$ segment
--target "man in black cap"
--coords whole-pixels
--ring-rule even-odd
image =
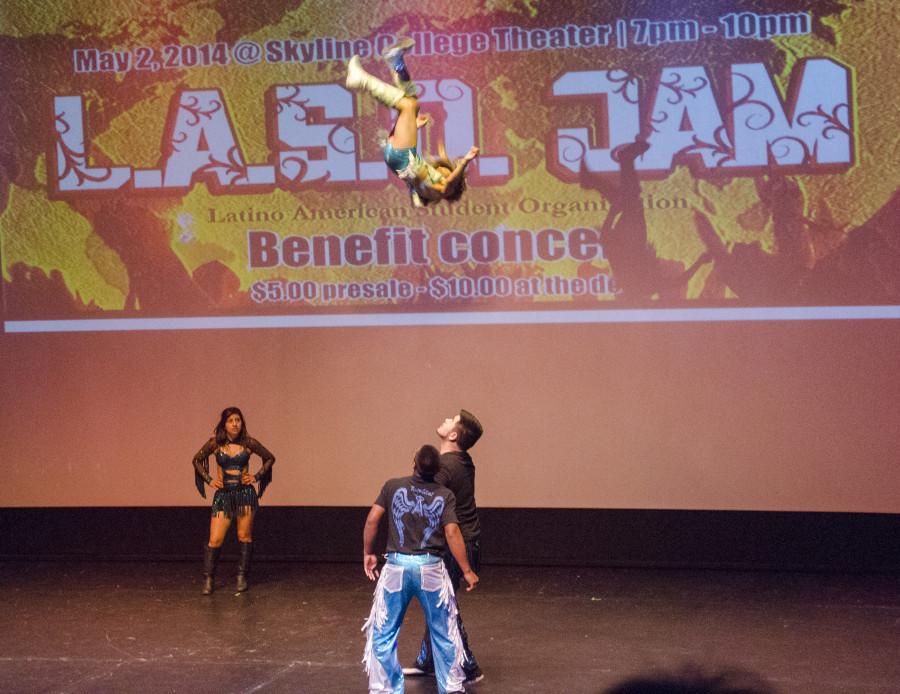
[[[468,451],[479,439],[483,433],[483,427],[473,414],[461,409],[458,415],[445,419],[436,429],[440,442],[440,469],[434,480],[447,487],[454,494],[456,501],[456,514],[465,545],[468,562],[476,575],[480,568],[480,525],[475,498],[475,466]],[[483,674],[469,646],[467,634],[460,615],[457,611],[458,626],[464,648],[463,669],[465,673],[465,683],[470,684],[483,679]],[[414,667],[403,669],[404,674],[412,676],[434,674],[434,666],[429,635],[427,628]],[[451,554],[445,552],[444,559],[456,593],[464,573]]]

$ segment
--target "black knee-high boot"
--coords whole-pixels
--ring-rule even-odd
[[[221,551],[221,547],[211,547],[207,545],[204,552],[204,582],[202,591],[204,595],[208,595],[212,593],[214,589],[214,580],[217,562]]]
[[[240,550],[240,554],[238,566],[237,583],[236,592],[245,592],[248,588],[247,577],[250,571],[251,560],[252,556],[253,542],[239,542]]]

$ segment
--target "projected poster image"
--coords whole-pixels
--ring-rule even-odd
[[[5,331],[69,329],[107,319],[186,319],[179,328],[213,315],[227,320],[316,318],[322,326],[350,315],[368,316],[374,324],[447,315],[475,323],[496,312],[520,313],[522,322],[547,320],[560,311],[582,312],[595,318],[615,309],[841,307],[890,307],[900,303],[900,248],[893,237],[898,215],[898,129],[886,126],[898,98],[891,64],[881,51],[899,40],[889,3],[779,3],[762,1],[664,7],[658,3],[565,4],[457,3],[442,17],[415,12],[415,6],[258,3],[247,13],[199,2],[136,12],[117,5],[77,11],[61,5],[34,13],[32,3],[13,3],[5,9],[0,196]],[[457,159],[478,146],[461,199],[418,206],[384,162],[378,136],[391,128],[394,112],[345,87],[346,63],[353,54],[377,78],[391,81],[382,51],[404,35],[414,43],[405,56],[427,124],[419,131],[419,151]]]

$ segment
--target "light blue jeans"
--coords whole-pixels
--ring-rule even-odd
[[[395,149],[389,142],[385,142],[383,146],[383,156],[386,164],[394,173],[399,175],[409,168],[410,164],[410,153],[414,159],[417,158],[417,147]]]
[[[431,637],[438,690],[441,694],[463,691],[463,645],[457,623],[457,606],[451,581],[441,558],[430,554],[418,555],[389,553],[376,586],[372,609],[363,629],[367,638],[363,661],[368,674],[370,694],[402,694],[404,690],[404,678],[397,657],[397,640],[402,622],[409,604],[414,596],[422,606]]]

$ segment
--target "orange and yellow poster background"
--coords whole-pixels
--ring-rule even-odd
[[[564,7],[554,3],[455,4],[452,10],[417,3],[377,6],[266,2],[246,12],[226,3],[163,3],[152,9],[126,3],[11,3],[4,8],[1,240],[6,320],[100,316],[165,316],[347,311],[572,308],[685,304],[699,306],[867,305],[896,303],[898,255],[891,236],[896,211],[898,145],[894,69],[883,48],[897,43],[895,10],[887,3],[689,3],[674,9],[633,2]],[[474,178],[461,204],[414,209],[397,179],[349,182],[320,180],[271,185],[253,193],[217,189],[210,174],[175,192],[122,189],[55,194],[53,97],[79,95],[84,103],[88,165],[152,168],[163,158],[166,126],[179,90],[220,90],[245,162],[272,162],[273,89],[276,85],[343,84],[342,60],[211,64],[210,52],[173,55],[172,46],[225,46],[230,53],[243,42],[313,42],[318,38],[369,42],[405,34],[450,38],[442,56],[421,41],[409,59],[414,79],[459,79],[474,89],[476,138],[483,158],[506,159],[508,175]],[[616,248],[613,232],[597,241],[592,258],[534,259],[530,262],[444,262],[435,245],[445,231],[502,233],[506,230],[600,231],[615,199],[615,174],[568,181],[558,174],[555,133],[558,128],[585,127],[601,136],[603,101],[554,99],[549,85],[564,72],[619,69],[642,85],[645,112],[653,83],[667,66],[700,65],[708,71],[721,98],[727,93],[727,71],[735,64],[762,63],[785,96],[801,59],[830,58],[852,70],[853,165],[809,172],[785,166],[698,175],[682,162],[666,175],[643,176],[640,187],[645,227],[619,229],[635,248]],[[800,12],[810,16],[810,34],[755,39],[704,34],[694,40],[642,45],[496,50],[502,30],[607,25],[648,17],[659,23],[688,19],[715,25],[725,15],[785,16]],[[283,237],[372,235],[378,227],[422,228],[429,236],[428,264],[252,268],[248,256],[248,230],[261,228]],[[427,289],[411,297],[380,296],[304,299],[300,283],[384,283],[392,279]],[[355,135],[360,161],[379,162],[375,131],[390,124],[387,110],[360,95],[353,116],[338,121]],[[128,71],[75,72],[77,52],[131,53]],[[454,124],[438,106],[423,148],[432,152]],[[454,51],[453,37],[493,36],[488,51]],[[558,278],[553,290],[511,292],[512,280]],[[567,292],[567,280],[601,278],[589,292]],[[149,49],[160,69],[136,69],[135,62]],[[497,293],[495,281],[454,283],[454,278],[507,277]],[[388,73],[370,57],[367,69]]]

